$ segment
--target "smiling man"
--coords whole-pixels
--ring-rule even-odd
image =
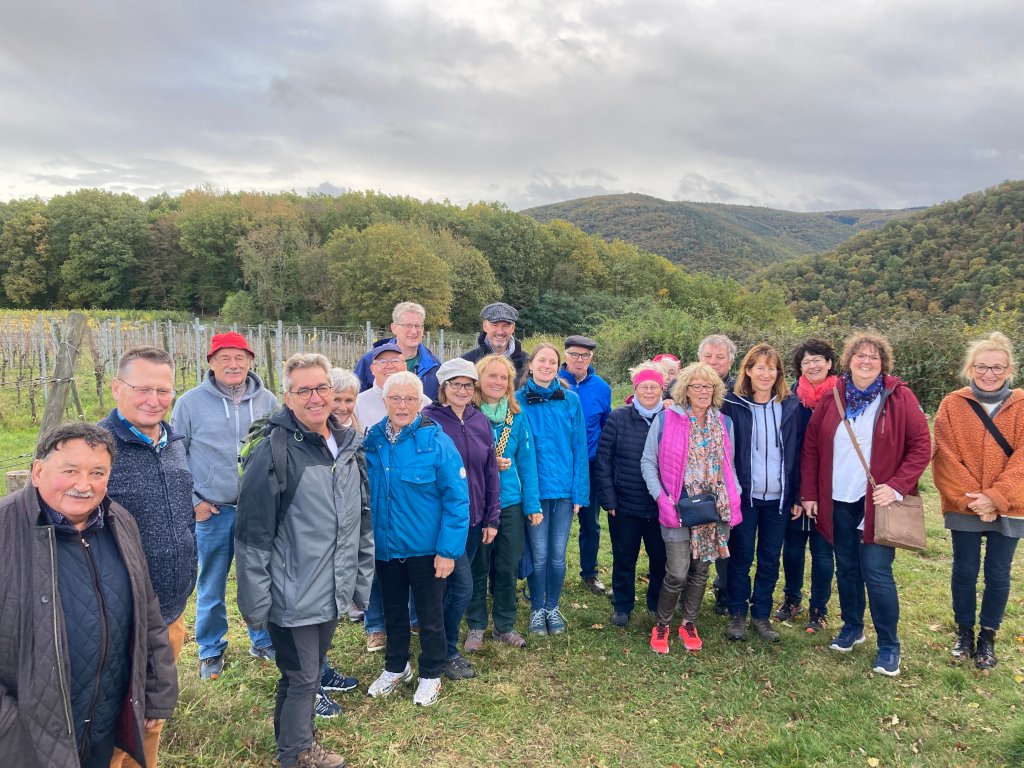
[[[462,358],[474,363],[491,353],[508,357],[516,368],[517,378],[521,375],[527,364],[527,356],[514,335],[520,313],[513,307],[500,301],[486,306],[480,313],[483,331],[478,337],[478,346],[463,355]]]
[[[365,461],[358,434],[332,417],[333,390],[328,359],[318,354],[297,354],[287,359],[283,374],[285,407],[273,412],[265,429],[268,436],[257,443],[246,456],[240,489],[236,533],[237,603],[250,629],[270,631],[280,672],[274,714],[277,755],[281,767],[340,768],[345,759],[321,745],[313,732],[312,717],[322,675],[322,663],[331,645],[338,621],[352,603],[366,605],[373,571],[374,547]],[[286,435],[282,451],[275,449],[275,433]]]
[[[173,360],[165,350],[143,345],[126,351],[119,362],[117,374],[112,383],[112,393],[117,406],[98,424],[112,433],[117,445],[108,488],[108,495],[130,513],[138,525],[153,587],[159,599],[173,657],[176,662],[185,638],[184,609],[196,582],[197,560],[194,532],[195,522],[192,500],[193,479],[188,467],[183,436],[174,432],[164,417],[175,396]],[[146,768],[156,767],[161,725],[145,732]],[[136,765],[134,759],[117,750],[111,765],[115,767]]]
[[[361,358],[355,368],[355,374],[359,377],[362,390],[369,390],[374,384],[374,374],[370,367],[377,348],[386,344],[397,345],[402,355],[407,370],[417,375],[423,384],[424,394],[431,400],[436,399],[438,388],[436,372],[440,365],[440,360],[422,342],[424,332],[426,312],[422,306],[413,302],[402,302],[395,306],[392,315],[393,321],[390,326],[392,337],[375,342],[374,347]],[[373,424],[363,424],[367,428]]]
[[[277,400],[251,368],[255,355],[244,336],[234,331],[213,335],[207,357],[209,369],[203,382],[178,398],[171,416],[172,429],[183,435],[189,466],[195,481],[192,496],[196,525],[196,541],[199,560],[195,634],[199,649],[199,677],[205,680],[216,680],[223,672],[228,626],[225,596],[227,579],[233,557],[235,524],[239,477],[237,470],[240,446],[246,437],[251,423],[276,407]],[[250,655],[273,661],[273,648],[267,631],[249,631]]]
[[[115,443],[109,432],[92,424],[73,422],[56,427],[38,441],[30,486],[0,502],[0,665],[0,765],[28,768],[107,768],[116,746],[130,750],[135,760],[143,760],[143,733],[158,728],[174,709],[177,697],[177,681],[160,607],[150,581],[138,529],[130,513],[106,496]]]

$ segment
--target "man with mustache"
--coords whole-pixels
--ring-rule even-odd
[[[178,689],[175,669],[159,604],[151,584],[138,528],[130,513],[106,496],[115,443],[109,431],[85,422],[70,422],[52,430],[37,442],[31,485],[0,500],[0,765],[32,768],[106,768],[117,746],[142,763],[144,734],[156,733],[175,708]]]

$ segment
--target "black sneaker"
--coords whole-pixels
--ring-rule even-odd
[[[782,622],[787,622],[791,621],[797,617],[803,612],[803,608],[799,602],[793,604],[787,597],[780,607],[773,613],[772,617],[775,621]]]
[[[447,661],[443,668],[445,676],[453,680],[471,679],[475,677],[475,672],[470,664],[462,655],[457,655]]]
[[[585,579],[583,579],[583,584],[592,594],[600,596],[606,594],[607,590],[604,584],[599,580],[597,576],[593,576]]]
[[[729,614],[725,590],[715,587],[713,589],[713,593],[715,597],[715,614],[718,615],[725,616]]]
[[[323,690],[343,692],[351,690],[357,687],[358,681],[354,678],[348,677],[339,673],[335,669],[328,665],[326,669],[321,676],[320,685]]]
[[[729,641],[742,641],[746,640],[746,617],[739,614],[731,616],[726,631],[726,636]]]
[[[611,618],[612,625],[619,627],[623,627],[627,626],[629,619],[629,614],[625,612],[614,611]]]
[[[951,654],[954,658],[963,659],[969,659],[973,657],[975,653],[975,645],[974,628],[970,625],[958,625],[958,634],[957,639],[952,649]]]
[[[316,696],[314,709],[316,717],[330,719],[339,716],[344,712],[344,708],[329,698],[323,687],[319,688]]]
[[[995,630],[982,628],[978,634],[976,650],[974,656],[975,666],[981,670],[994,668],[997,664],[997,659],[994,652],[995,634]]]
[[[825,611],[811,608],[808,613],[808,619],[804,629],[807,634],[814,634],[824,630],[827,626],[827,615]]]

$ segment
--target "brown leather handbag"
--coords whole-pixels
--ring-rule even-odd
[[[874,529],[874,544],[916,551],[924,550],[926,544],[926,535],[924,521],[924,508],[923,499],[917,495],[907,495],[887,506],[875,506]],[[847,418],[837,389],[833,388],[833,393],[838,411],[843,416],[843,422],[865,471],[873,491],[877,486],[851,426]]]

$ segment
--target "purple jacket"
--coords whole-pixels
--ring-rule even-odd
[[[500,482],[497,464],[493,431],[489,419],[473,404],[468,405],[464,413],[464,420],[460,420],[449,406],[433,403],[423,409],[422,413],[441,426],[446,435],[452,439],[463,461],[467,474],[470,502],[470,527],[481,524],[485,527],[498,528],[500,515]]]

